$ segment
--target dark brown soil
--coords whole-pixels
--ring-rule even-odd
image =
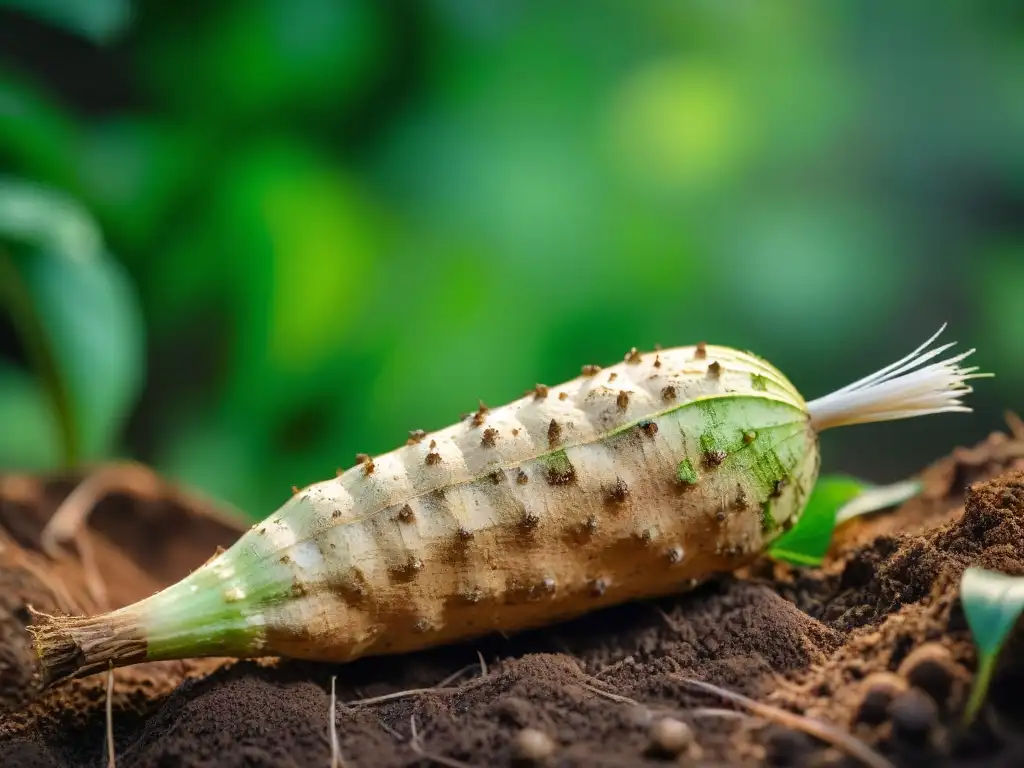
[[[842,530],[823,569],[796,570],[766,562],[676,598],[615,608],[555,628],[400,657],[335,666],[290,662],[199,661],[141,665],[116,671],[112,702],[117,766],[329,766],[328,716],[330,679],[337,675],[339,748],[347,766],[472,765],[630,766],[664,764],[818,766],[859,764],[842,750],[774,722],[720,711],[735,706],[685,683],[697,678],[790,711],[829,721],[870,745],[899,766],[1024,766],[1024,709],[1017,695],[1024,671],[1011,644],[1000,666],[983,716],[967,731],[958,725],[976,659],[957,596],[958,578],[968,564],[1024,574],[1024,441],[997,434],[972,449],[959,451],[923,472],[926,492],[897,511],[853,522]],[[37,550],[40,528],[74,482],[4,478],[0,491],[0,766],[97,766],[105,764],[105,675],[99,675],[40,694],[33,685],[28,610],[94,610],[97,606],[75,552],[54,563]],[[84,533],[113,606],[135,600],[184,575],[238,535],[239,526],[209,518],[180,504],[121,496],[102,503]],[[652,742],[654,721],[668,713],[691,726],[693,741],[675,757]],[[462,670],[440,688],[365,706],[350,702],[409,689],[433,687]],[[554,754],[530,764],[530,754],[543,754],[546,740],[526,728],[547,734]],[[420,738],[410,741],[413,722]]]

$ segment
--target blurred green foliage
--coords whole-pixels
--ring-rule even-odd
[[[810,398],[901,357],[947,319],[956,337],[979,347],[978,362],[999,375],[972,398],[978,417],[941,417],[825,435],[825,467],[887,481],[998,425],[1002,407],[1019,407],[1024,368],[1024,13],[1016,2],[846,0],[827,4],[646,0],[576,5],[506,0],[239,0],[136,3],[114,0],[0,0],[0,169],[10,180],[74,199],[96,222],[111,253],[88,263],[106,277],[55,276],[37,297],[51,351],[81,345],[86,357],[67,363],[82,457],[134,456],[263,516],[288,496],[290,487],[329,477],[358,451],[381,452],[401,443],[408,428],[441,428],[477,402],[506,402],[538,380],[553,383],[575,375],[582,363],[615,361],[629,348],[711,341],[752,349],[781,367]],[[27,374],[38,345],[16,332],[17,314],[9,308],[0,338],[0,466],[42,469],[67,461],[67,448],[44,406],[53,383]]]

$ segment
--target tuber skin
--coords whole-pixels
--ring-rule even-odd
[[[958,400],[974,370],[956,366],[966,355],[919,368],[937,352],[922,353],[927,344],[900,362],[809,405],[781,372],[757,356],[724,347],[701,344],[647,353],[631,350],[623,362],[605,369],[585,365],[582,376],[558,386],[539,386],[505,407],[479,409],[456,424],[434,433],[413,432],[405,445],[380,457],[359,456],[356,465],[337,477],[300,490],[284,506],[182,581],[133,605],[94,617],[41,616],[33,628],[44,684],[142,661],[204,656],[282,656],[324,661],[346,661],[369,655],[401,653],[498,631],[513,632],[580,615],[600,607],[687,590],[713,575],[749,563],[798,519],[819,472],[818,432],[833,426],[965,409]]]

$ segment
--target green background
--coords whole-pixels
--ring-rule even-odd
[[[714,342],[752,350],[779,366],[810,399],[905,355],[947,320],[949,339],[979,348],[977,363],[998,374],[970,398],[978,413],[846,429],[824,436],[825,468],[889,482],[1002,425],[1002,409],[1024,405],[1024,4],[946,0],[536,2],[329,0],[242,0],[163,2],[0,0],[0,171],[16,201],[27,183],[74,201],[90,235],[58,238],[0,231],[0,250],[15,271],[1,274],[0,363],[0,468],[50,471],[68,459],[60,425],[77,424],[79,460],[135,457],[263,517],[288,497],[291,487],[330,477],[358,452],[379,453],[401,444],[408,430],[442,428],[482,400],[497,406],[539,381],[553,384],[577,375],[581,364],[618,362],[629,347]],[[34,224],[46,231],[67,214],[47,197]],[[48,383],[32,366],[40,346],[57,362]]]

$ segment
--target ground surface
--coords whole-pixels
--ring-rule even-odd
[[[844,528],[824,569],[797,571],[765,563],[680,597],[618,608],[547,630],[395,658],[335,666],[299,663],[203,661],[141,665],[115,672],[112,717],[117,766],[329,766],[328,717],[330,677],[338,675],[337,732],[347,766],[507,765],[521,758],[522,729],[533,727],[551,736],[556,750],[545,764],[571,766],[659,765],[675,759],[686,765],[856,765],[844,752],[777,723],[721,711],[734,706],[685,684],[686,677],[704,680],[790,711],[826,720],[870,745],[899,766],[1024,766],[1024,708],[1015,694],[1024,678],[1024,665],[1007,661],[1000,666],[984,716],[967,732],[957,726],[976,658],[956,595],[959,575],[968,564],[1024,574],[1024,441],[996,434],[977,447],[963,450],[925,470],[926,492],[897,511],[852,523]],[[41,610],[93,611],[105,598],[87,585],[76,551],[54,563],[38,551],[39,531],[73,482],[7,478],[0,485],[0,766],[105,766],[105,674],[39,694],[34,687],[27,604]],[[238,535],[233,526],[166,501],[119,496],[108,499],[93,516],[85,539],[113,606],[133,601],[184,575]],[[694,742],[674,759],[651,747],[651,722],[668,712],[692,726]],[[409,689],[434,686],[462,670],[436,690],[367,706],[343,703]],[[420,740],[409,742],[414,721]],[[1011,646],[1004,658],[1021,658]]]

